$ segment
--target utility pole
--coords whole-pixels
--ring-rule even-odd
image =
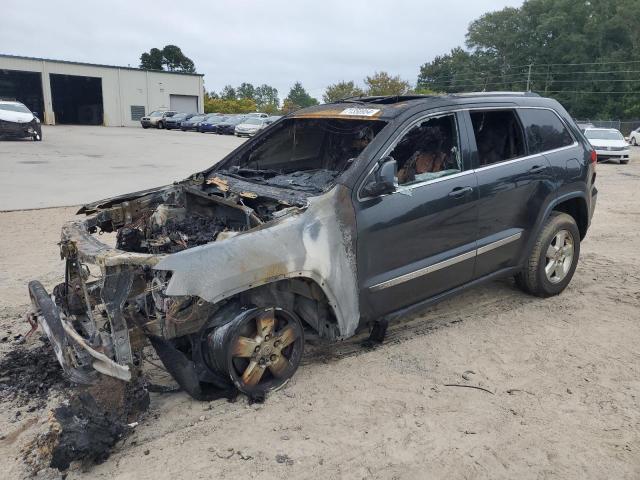
[[[529,64],[528,71],[527,83],[526,90],[528,92],[530,92],[531,79],[532,67],[533,64]]]

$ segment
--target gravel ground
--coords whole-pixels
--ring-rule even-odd
[[[640,478],[640,290],[640,200],[636,195],[640,181],[640,149],[636,149],[630,165],[604,164],[598,166],[599,201],[591,230],[582,246],[582,255],[573,281],[562,295],[544,300],[524,295],[508,280],[488,283],[391,326],[387,342],[375,350],[361,350],[356,339],[306,354],[303,365],[287,387],[270,395],[264,404],[249,404],[246,399],[200,403],[182,393],[153,394],[150,414],[131,437],[119,444],[106,462],[88,469],[73,465],[67,479],[262,478],[507,478]],[[7,352],[14,344],[13,335],[29,330],[20,318],[27,306],[26,282],[39,277],[48,288],[60,281],[62,270],[57,247],[60,223],[73,215],[73,208],[0,213],[0,262],[4,274],[0,278],[0,337],[8,336],[0,351]],[[0,453],[5,479],[28,475],[18,453],[46,419],[46,409],[28,411],[21,402],[6,400],[0,405]],[[449,387],[444,384],[475,385],[489,390]]]

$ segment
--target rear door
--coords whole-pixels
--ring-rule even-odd
[[[478,236],[477,253],[474,277],[479,278],[505,268],[516,266],[522,259],[525,247],[534,229],[540,213],[554,189],[554,179],[550,163],[542,153],[532,153],[528,151],[523,126],[515,108],[497,109],[474,109],[466,112],[472,130],[471,141],[475,143],[475,172],[478,180],[479,196]]]
[[[397,190],[392,194],[371,198],[363,198],[359,195],[356,203],[358,236],[357,245],[358,274],[361,294],[361,312],[364,319],[374,318],[439,294],[471,280],[475,258],[475,240],[477,232],[478,192],[476,178],[471,166],[466,133],[459,128],[459,115],[452,113],[432,116],[424,116],[411,120],[379,157],[391,156],[398,162],[399,172]],[[430,161],[434,152],[440,155],[436,166]],[[423,157],[416,163],[418,150]]]

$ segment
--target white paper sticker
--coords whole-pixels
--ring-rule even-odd
[[[373,116],[379,112],[380,112],[380,109],[357,108],[347,108],[341,112],[340,115],[357,116],[366,116],[368,117]]]

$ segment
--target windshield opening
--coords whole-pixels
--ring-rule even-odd
[[[262,125],[263,121],[261,118],[252,117],[247,119],[243,122],[243,123],[251,125]]]
[[[624,138],[620,132],[612,130],[586,130],[585,135],[588,139],[616,140],[624,140]]]
[[[216,171],[257,183],[315,193],[321,193],[331,186],[337,177],[351,166],[353,162],[387,123],[376,120],[356,120],[329,118],[315,119],[289,118],[281,122],[259,138],[252,148],[228,161]]]

